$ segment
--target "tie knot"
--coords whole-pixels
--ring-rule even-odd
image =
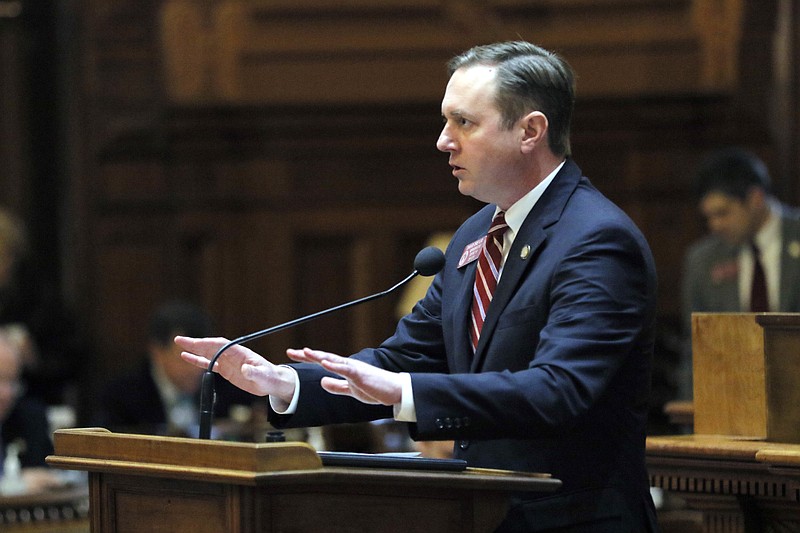
[[[502,236],[508,228],[503,211],[499,211],[494,217],[491,224],[489,229],[488,234],[489,235],[496,238]]]

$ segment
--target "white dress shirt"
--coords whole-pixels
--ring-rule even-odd
[[[781,223],[780,219],[775,213],[774,209],[770,209],[770,213],[766,222],[754,237],[754,241],[760,252],[762,266],[764,270],[767,289],[768,309],[772,311],[778,311],[780,292],[780,263],[782,236]],[[751,291],[754,267],[754,259],[751,246],[742,246],[738,257],[739,271],[739,299],[742,311],[747,312],[750,308]]]

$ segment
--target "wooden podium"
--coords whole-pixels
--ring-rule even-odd
[[[800,366],[800,314],[763,313],[692,313],[692,345],[694,376],[694,433],[699,434],[738,436],[788,443],[800,443],[800,387],[798,383],[798,370]]]
[[[491,532],[505,515],[509,494],[521,491],[554,491],[561,483],[547,475],[471,469],[456,472],[324,466],[315,449],[304,443],[244,443],[112,433],[102,428],[58,430],[54,436],[55,453],[46,460],[54,467],[89,472],[90,520],[92,533],[137,533],[142,531],[170,533],[348,532],[359,531],[382,532],[430,531],[434,532]]]

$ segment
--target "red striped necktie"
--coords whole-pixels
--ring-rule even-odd
[[[497,284],[502,258],[503,236],[508,228],[504,216],[504,212],[500,211],[495,216],[490,227],[479,257],[473,294],[472,314],[472,325],[470,333],[472,348],[476,350],[480,334],[487,311]]]
[[[751,312],[765,312],[769,311],[765,274],[761,260],[759,248],[753,243],[751,243],[751,248],[754,260],[753,277],[751,289],[751,297],[750,308]]]

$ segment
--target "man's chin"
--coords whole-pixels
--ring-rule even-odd
[[[480,198],[480,192],[476,188],[472,182],[465,180],[459,180],[458,185],[458,189],[460,194],[474,198],[480,201],[485,201]]]

